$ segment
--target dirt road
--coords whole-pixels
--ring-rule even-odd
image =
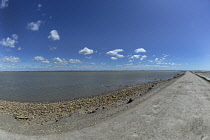
[[[142,102],[138,105],[126,111],[120,113],[116,116],[110,119],[90,127],[77,130],[70,132],[58,134],[54,134],[42,136],[26,136],[4,131],[0,131],[0,139],[48,139],[53,140],[51,139],[82,140],[150,140],[167,140],[171,139],[176,140],[184,140],[188,139],[193,140],[210,140],[210,83],[195,75],[187,71],[186,74],[168,86],[160,90],[156,90],[154,95],[148,99]]]

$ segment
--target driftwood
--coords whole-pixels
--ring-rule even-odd
[[[30,118],[23,116],[15,116],[15,119],[22,120],[28,120]]]

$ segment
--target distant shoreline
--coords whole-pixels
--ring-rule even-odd
[[[83,70],[85,71],[79,70],[74,70],[70,71],[72,70],[68,71],[60,70],[58,71],[0,71],[1,72],[130,72],[135,71],[133,72],[142,71],[178,71],[185,72],[185,70]]]

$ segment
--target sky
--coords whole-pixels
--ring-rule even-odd
[[[77,70],[210,70],[210,0],[126,0],[31,0],[0,0],[0,71],[32,71]]]

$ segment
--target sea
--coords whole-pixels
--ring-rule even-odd
[[[75,71],[77,72],[69,71],[65,71],[61,72],[0,72],[0,99],[15,101],[27,102],[60,101],[92,96],[117,90],[131,86],[150,82],[160,80],[171,78],[177,74],[181,73],[181,71]]]

